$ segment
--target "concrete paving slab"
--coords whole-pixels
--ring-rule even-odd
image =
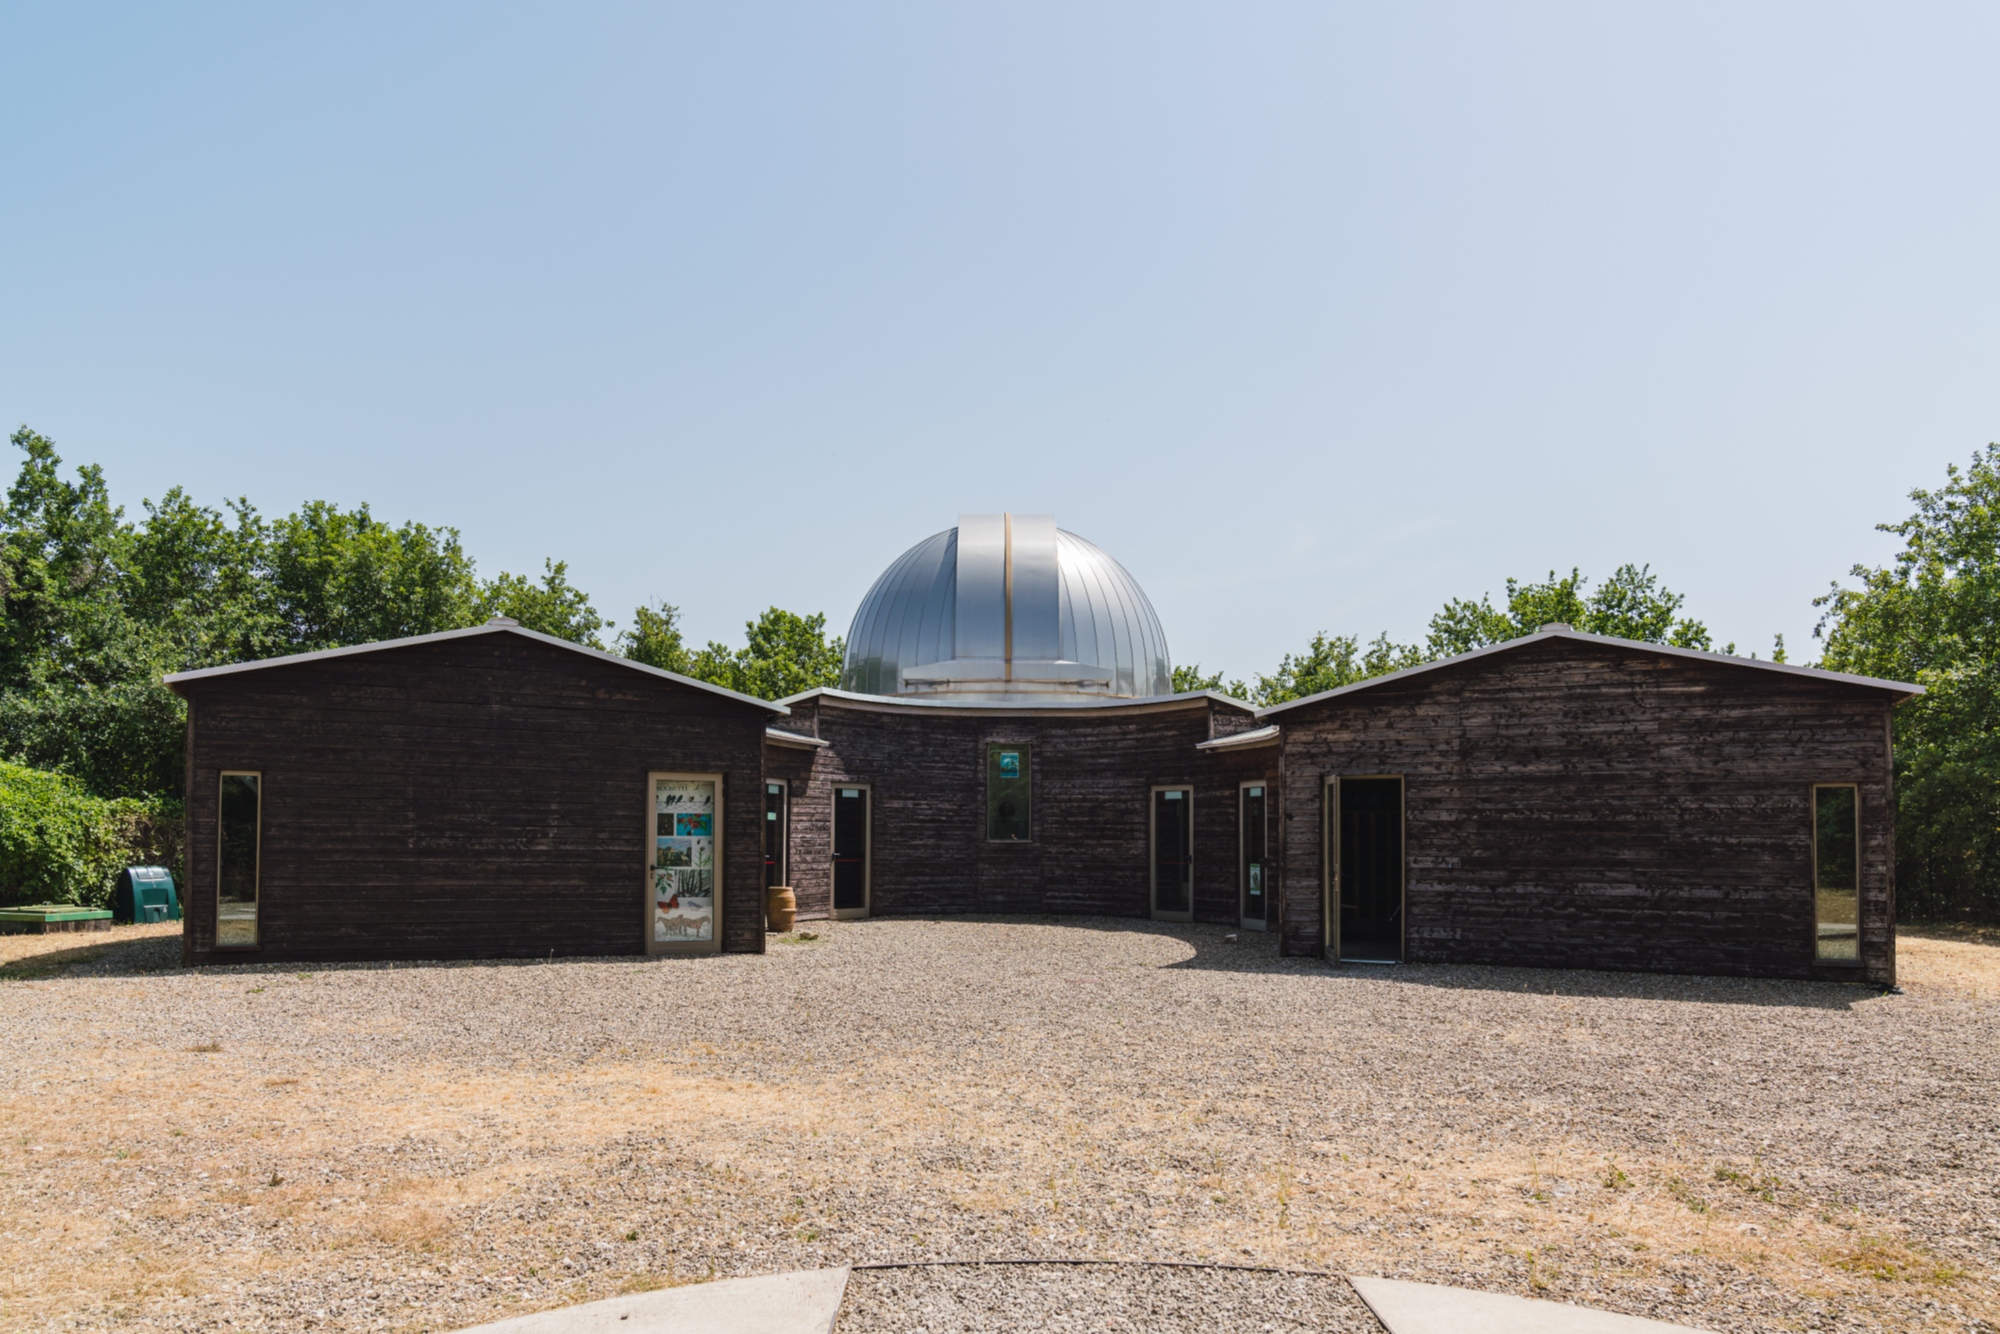
[[[1390,1334],[1688,1334],[1692,1327],[1547,1301],[1445,1286],[1379,1278],[1352,1277],[1349,1281]]]
[[[850,1272],[839,1268],[708,1282],[524,1315],[463,1330],[459,1334],[831,1334]]]

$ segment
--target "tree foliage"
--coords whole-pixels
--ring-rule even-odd
[[[1908,916],[2000,918],[2000,445],[1989,445],[1963,470],[1950,466],[1943,488],[1911,492],[1916,511],[1902,522],[1879,526],[1903,540],[1903,548],[1887,567],[1853,567],[1857,587],[1835,586],[1817,602],[1825,610],[1815,633],[1824,640],[1823,667],[1923,685],[1927,694],[1903,704],[1893,713],[1898,897]]]
[[[1532,584],[1508,578],[1504,609],[1495,607],[1490,596],[1451,599],[1432,617],[1424,644],[1397,644],[1384,633],[1364,644],[1356,637],[1317,633],[1304,653],[1286,655],[1272,675],[1258,674],[1251,696],[1260,707],[1285,702],[1526,635],[1549,623],[1563,623],[1588,633],[1700,649],[1711,647],[1711,636],[1703,623],[1680,614],[1684,597],[1667,589],[1647,567],[1625,564],[1593,592],[1579,569]]]
[[[772,606],[746,625],[746,644],[737,650],[713,640],[698,650],[688,650],[681,630],[679,608],[664,602],[635,609],[632,627],[619,637],[620,652],[635,660],[764,699],[777,700],[817,687],[837,686],[844,662],[844,638],[826,638],[824,614],[802,615]]]
[[[174,671],[458,628],[504,613],[542,632],[594,645],[604,623],[558,561],[548,561],[539,581],[505,573],[481,583],[455,529],[381,522],[363,505],[349,511],[319,500],[269,522],[241,499],[219,510],[198,504],[176,487],[132,521],[112,502],[101,469],[85,464],[67,480],[53,442],[23,426],[11,439],[24,456],[0,521],[0,756],[74,776],[99,797],[179,794],[186,708],[160,681]]]
[[[0,904],[61,903],[108,907],[116,873],[124,865],[164,858],[159,849],[147,845],[143,837],[148,828],[143,803],[133,799],[108,800],[91,795],[77,779],[0,760]]]
[[[1244,682],[1237,680],[1224,684],[1224,672],[1204,673],[1199,664],[1185,665],[1172,668],[1172,691],[1177,694],[1201,691],[1216,691],[1238,699],[1249,699],[1248,691]]]

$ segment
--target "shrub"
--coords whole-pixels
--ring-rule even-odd
[[[129,863],[164,862],[179,872],[180,813],[177,805],[129,798],[103,799],[90,795],[78,780],[66,776],[0,760],[0,904],[51,902],[108,907],[118,870]]]

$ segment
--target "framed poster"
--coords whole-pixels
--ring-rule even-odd
[[[722,822],[722,775],[656,773],[649,775],[646,934],[648,954],[717,952],[720,947],[720,893],[722,862],[718,840]]]

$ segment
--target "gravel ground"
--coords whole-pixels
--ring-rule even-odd
[[[64,967],[0,952],[0,1245],[0,1327],[15,1329],[441,1330],[542,1307],[705,1278],[854,1262],[1020,1258],[1198,1260],[1396,1276],[1576,1301],[1721,1330],[2000,1330],[2000,947],[1980,940],[1906,940],[1902,997],[1835,985],[1471,968],[1345,968],[1277,958],[1270,937],[1151,923],[959,919],[814,924],[761,957],[179,970],[177,938],[139,932],[82,947]],[[1214,1270],[987,1266],[858,1274],[840,1331],[1139,1327],[1162,1331],[1368,1328],[1339,1282]]]

